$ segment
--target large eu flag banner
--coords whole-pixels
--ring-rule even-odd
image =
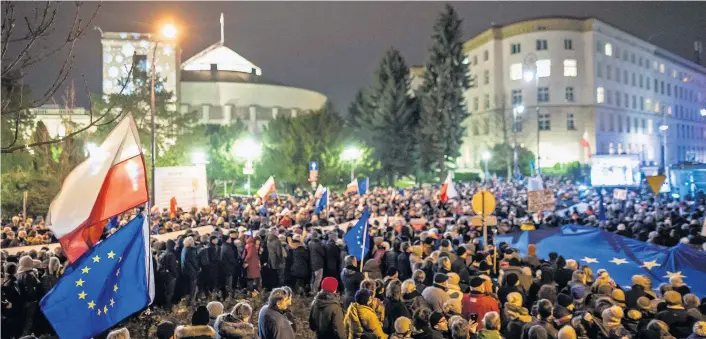
[[[61,338],[91,338],[107,330],[125,318],[149,305],[154,298],[154,284],[152,262],[149,252],[149,234],[148,223],[143,215],[138,215],[118,231],[88,251],[67,269],[56,285],[40,302],[41,310]]]
[[[656,288],[660,283],[668,283],[671,276],[680,276],[695,295],[702,297],[706,296],[706,252],[698,251],[684,244],[669,248],[639,241],[600,229],[574,225],[566,225],[559,228],[542,229],[533,231],[526,231],[497,237],[497,243],[506,242],[526,256],[528,244],[535,244],[539,258],[548,258],[549,252],[555,252],[567,259],[573,259],[582,265],[589,265],[595,273],[600,268],[606,269],[615,282],[624,287],[630,288],[632,275],[640,274],[649,277]]]

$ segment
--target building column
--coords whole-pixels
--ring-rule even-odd
[[[204,122],[208,122],[210,118],[210,105],[206,104],[202,105],[202,121]]]
[[[256,129],[256,107],[254,106],[250,106],[249,109],[249,130],[251,133],[255,133]]]
[[[232,120],[232,115],[233,105],[229,104],[224,106],[223,107],[223,120],[225,124],[230,124]]]
[[[279,111],[279,108],[277,107],[273,107],[272,110],[272,119],[276,119],[278,115]]]

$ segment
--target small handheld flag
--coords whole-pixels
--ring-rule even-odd
[[[352,181],[352,182],[348,184],[346,189],[344,193],[345,195],[358,194],[359,192],[359,187],[357,178]]]
[[[323,210],[328,204],[329,197],[328,196],[328,189],[324,189],[322,194],[318,201],[315,211],[316,214],[320,214]]]
[[[369,210],[366,205],[360,218],[354,227],[348,229],[346,234],[344,236],[344,240],[348,249],[349,255],[355,256],[358,260],[362,260],[365,255],[368,251],[370,244],[368,237],[368,232]]]
[[[367,177],[360,180],[358,186],[358,192],[361,196],[367,193],[369,188],[369,180]]]

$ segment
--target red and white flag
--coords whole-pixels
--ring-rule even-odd
[[[441,188],[440,197],[440,202],[445,203],[450,199],[452,199],[458,196],[458,194],[452,181],[453,177],[453,172],[449,171],[446,179]]]
[[[344,193],[344,195],[358,194],[359,192],[359,187],[357,178],[355,178],[352,182],[348,184],[346,189]]]
[[[588,138],[588,133],[589,132],[585,131],[580,140],[579,143],[581,146],[587,149],[588,157],[589,159],[591,156],[591,149],[590,144]]]
[[[263,185],[257,192],[256,195],[266,201],[270,199],[274,194],[276,197],[276,186],[275,181],[273,176],[270,176],[266,182]]]
[[[112,130],[104,142],[93,150],[89,157],[75,168],[65,179],[60,191],[51,203],[47,217],[47,224],[57,238],[70,261],[74,262],[100,239],[105,226],[109,219],[139,205],[146,203],[149,199],[144,158],[140,145],[139,136],[132,116],[128,115]]]

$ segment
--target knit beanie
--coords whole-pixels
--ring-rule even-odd
[[[706,336],[706,321],[699,321],[695,323],[693,327],[693,333],[697,335],[702,337]]]
[[[362,288],[357,291],[355,295],[355,299],[356,303],[363,305],[367,305],[371,296],[371,292],[364,288]]]
[[[608,325],[613,324],[611,325],[619,324],[624,315],[623,309],[618,306],[613,306],[606,309],[602,312],[602,319],[604,324]]]
[[[196,309],[192,316],[191,321],[192,326],[207,325],[209,324],[209,314],[208,310],[205,306],[201,305]]]
[[[325,278],[324,278],[321,284],[321,289],[327,292],[331,293],[335,293],[338,287],[338,282],[335,278],[331,277],[327,277]]]
[[[408,318],[403,316],[396,319],[394,323],[395,332],[399,334],[406,334],[412,331],[412,321]]]
[[[172,322],[168,321],[164,321],[157,325],[157,328],[156,335],[158,339],[171,339],[174,335],[175,329],[176,327]]]
[[[559,330],[558,334],[557,339],[577,339],[577,334],[575,330],[572,326],[568,325],[566,325]]]
[[[212,301],[208,303],[206,307],[208,311],[210,320],[211,319],[215,319],[216,318],[223,313],[224,308],[223,304],[217,301]]]
[[[664,299],[668,305],[681,305],[682,303],[682,299],[681,294],[678,293],[680,292],[672,291],[667,291],[664,295]]]
[[[481,286],[484,282],[484,279],[478,276],[473,276],[475,277],[471,278],[470,285],[472,288],[476,288]]]
[[[521,294],[517,292],[512,292],[507,295],[507,303],[513,306],[518,307],[522,307],[523,299],[522,294]]]
[[[581,300],[585,298],[586,290],[586,286],[585,286],[581,284],[577,284],[573,286],[572,285],[571,291],[572,297],[576,300]]]
[[[430,315],[429,322],[432,328],[434,328],[439,322],[443,317],[444,319],[444,314],[440,312],[436,312],[436,311]]]
[[[557,303],[561,306],[567,308],[574,302],[573,298],[563,293],[559,293],[557,297]]]

